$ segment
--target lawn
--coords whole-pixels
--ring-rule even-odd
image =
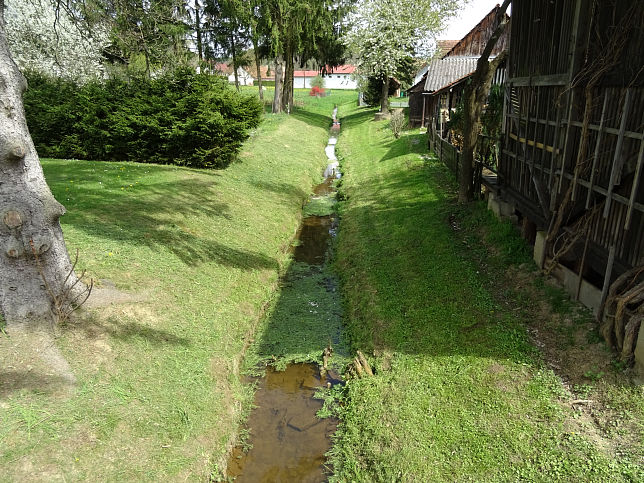
[[[343,168],[341,219],[336,266],[342,282],[347,329],[354,348],[369,354],[377,375],[349,381],[337,411],[342,419],[331,454],[336,481],[641,481],[644,477],[642,458],[644,399],[641,389],[630,385],[626,377],[591,373],[586,379],[589,389],[584,395],[551,368],[544,352],[535,347],[534,327],[547,331],[552,312],[532,310],[558,289],[546,291],[540,275],[532,273],[530,253],[511,226],[494,220],[479,203],[463,209],[455,204],[455,181],[426,149],[426,137],[411,129],[396,141],[386,126],[388,121],[373,122],[374,110],[357,108],[341,117],[343,129],[338,142]],[[571,403],[576,399],[593,399],[593,408],[601,401],[608,406],[594,414]],[[618,428],[616,432],[597,423],[602,414]],[[600,341],[593,341],[598,350],[610,354]],[[533,293],[517,289],[520,279]],[[541,280],[541,287],[531,283],[531,279]],[[588,364],[581,354],[579,365]],[[582,309],[579,318],[589,317]]]
[[[236,436],[240,419],[251,402],[251,392],[239,379],[239,366],[265,309],[276,295],[277,281],[290,265],[289,247],[300,222],[302,206],[327,162],[324,153],[334,103],[354,103],[356,94],[351,91],[316,100],[298,92],[299,106],[292,115],[268,116],[245,144],[238,162],[219,172],[146,164],[59,160],[43,160],[44,172],[55,196],[69,211],[61,220],[69,251],[79,251],[79,267],[96,281],[94,307],[86,307],[76,318],[56,330],[56,339],[44,348],[29,347],[34,364],[27,367],[17,334],[0,335],[3,379],[0,389],[0,480],[62,480],[131,481],[171,479],[205,480],[218,472]]]

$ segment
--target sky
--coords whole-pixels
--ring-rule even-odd
[[[448,28],[438,36],[439,39],[456,40],[460,40],[487,14],[498,4],[502,4],[502,0],[470,0],[470,2],[464,7],[459,15],[448,22]]]

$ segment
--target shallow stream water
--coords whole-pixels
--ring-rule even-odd
[[[325,454],[331,447],[331,436],[335,431],[338,422],[332,418],[320,419],[316,415],[323,405],[321,400],[314,398],[315,392],[320,388],[342,383],[340,378],[332,369],[322,375],[317,364],[289,364],[283,372],[269,367],[264,377],[259,380],[254,402],[256,406],[251,413],[247,425],[250,431],[248,446],[235,448],[230,456],[227,468],[227,476],[237,482],[317,482],[326,481],[331,471],[325,464]],[[334,214],[322,216],[307,216],[302,222],[293,252],[293,261],[308,264],[314,272],[322,270],[327,259],[331,240],[337,229],[337,220]],[[335,150],[336,138],[331,137],[325,151],[329,162],[324,174],[325,181],[314,188],[312,202],[335,195],[333,181],[340,177]],[[335,346],[338,342],[339,334],[335,334],[327,340],[311,341],[312,345],[319,344],[320,352],[331,342]],[[335,293],[336,287],[334,281],[326,280],[326,291]],[[291,283],[297,291],[298,280],[294,279]],[[322,317],[318,323],[324,324]]]

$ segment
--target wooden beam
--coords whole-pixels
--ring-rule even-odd
[[[623,134],[624,137],[633,139],[638,140],[644,139],[644,133],[637,132],[625,130]],[[608,127],[604,127],[604,132],[609,134],[620,135],[620,129]],[[601,125],[591,124],[588,126],[590,130],[598,131],[601,129]],[[582,123],[578,121],[573,121],[570,125],[577,127],[583,127]]]
[[[593,158],[593,162],[591,172],[590,182],[585,206],[587,210],[590,206],[590,202],[594,181],[596,168],[599,156],[599,151],[601,143],[606,119],[605,120],[605,115],[608,103],[608,90],[605,90],[604,94],[604,98],[601,117],[599,129],[594,153]]]
[[[522,143],[526,143],[527,145],[536,147],[536,148],[544,150],[551,153],[555,151],[553,147],[539,142],[535,142],[534,140],[523,138],[525,137],[520,137],[513,133],[509,133],[509,137],[516,141]],[[557,154],[560,151],[557,149]]]
[[[564,148],[563,155],[561,161],[561,165],[560,169],[562,173],[565,172],[566,159],[570,150],[570,146],[571,140],[570,132],[572,127],[571,123],[574,103],[575,91],[572,87],[569,91],[568,102],[568,116],[566,128],[566,132],[564,142]],[[562,185],[564,176],[560,176],[558,184],[557,193],[561,193]]]
[[[631,219],[636,197],[638,193],[639,183],[641,175],[642,168],[644,156],[644,140],[640,142],[640,147],[637,164],[632,186],[631,193],[628,205],[628,209],[626,217],[624,229],[627,230],[630,228]]]
[[[568,82],[568,74],[554,74],[551,75],[519,77],[515,77],[508,80],[507,83],[512,86],[521,87],[544,86],[565,86]]]
[[[603,214],[604,218],[607,218],[610,210],[611,196],[618,178],[621,175],[624,159],[621,154],[624,140],[624,133],[626,129],[626,125],[631,103],[632,95],[632,89],[628,88],[626,91],[620,126],[620,132],[618,136],[617,145],[615,151],[608,190],[607,200],[606,201]]]

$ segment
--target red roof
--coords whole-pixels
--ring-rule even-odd
[[[353,65],[341,65],[343,66],[332,67],[326,66],[326,70],[328,75],[335,74],[353,74],[357,68]],[[294,77],[314,77],[319,74],[319,71],[313,70],[294,70]]]
[[[318,75],[318,71],[314,70],[295,70],[294,73],[294,77],[314,77]]]

